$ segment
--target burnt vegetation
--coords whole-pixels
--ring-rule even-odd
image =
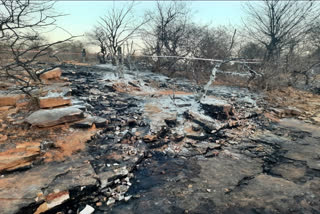
[[[267,90],[280,87],[295,86],[306,89],[318,90],[316,77],[319,69],[319,46],[318,31],[319,27],[318,12],[318,4],[314,1],[303,2],[291,1],[266,1],[254,3],[244,3],[244,10],[246,14],[240,27],[201,25],[192,21],[194,16],[192,9],[187,3],[179,2],[161,2],[157,1],[151,11],[147,10],[143,20],[131,22],[128,30],[127,18],[131,17],[134,6],[133,4],[118,11],[112,9],[100,20],[95,28],[87,35],[100,47],[99,60],[102,64],[106,62],[107,55],[114,65],[125,64],[130,67],[132,59],[136,59],[134,64],[146,66],[153,71],[163,73],[170,76],[180,76],[187,77],[198,83],[205,83],[216,63],[224,62],[219,71],[223,77],[223,81],[228,82],[227,72],[247,74],[248,78],[234,82],[234,78],[230,77],[230,83]],[[129,39],[131,48],[133,43],[133,51],[127,51]],[[138,20],[137,16],[130,20]]]
[[[244,3],[244,10],[246,14],[240,27],[201,25],[192,21],[195,15],[190,5],[182,2],[155,2],[154,8],[145,11],[144,18],[135,16],[135,2],[122,7],[112,7],[95,23],[91,32],[87,32],[81,42],[71,35],[62,41],[49,42],[44,33],[57,28],[56,20],[64,15],[55,13],[53,9],[55,3],[12,0],[1,0],[0,40],[1,50],[1,78],[13,79],[19,83],[23,91],[31,96],[32,85],[40,83],[39,75],[46,67],[34,65],[40,62],[56,60],[60,63],[66,58],[77,59],[83,48],[88,45],[97,47],[99,51],[91,56],[85,56],[87,60],[104,64],[110,62],[118,67],[116,74],[121,78],[125,67],[136,70],[147,68],[171,76],[182,76],[193,80],[198,84],[204,84],[210,76],[212,68],[218,63],[225,61],[219,71],[222,81],[249,87],[270,90],[278,87],[295,86],[306,89],[318,90],[318,82],[316,78],[319,71],[319,33],[318,5],[316,1],[301,2],[293,1],[279,1],[273,0],[254,3]],[[238,73],[247,75],[246,79],[234,82],[234,78],[228,75],[231,71],[234,75]]]
[[[30,96],[34,85],[38,85],[40,82],[39,74],[44,70],[40,67],[35,66],[39,58],[50,54],[54,46],[71,40],[76,37],[70,35],[69,37],[61,41],[49,42],[43,37],[43,33],[56,27],[56,19],[63,15],[53,12],[54,2],[49,1],[45,2],[40,2],[25,0],[2,0],[0,6],[0,34],[1,56],[0,72],[1,79],[14,80],[19,84],[21,90]]]
[[[271,0],[243,2],[245,14],[240,25],[232,26],[198,23],[193,5],[182,1],[157,1],[143,11],[137,11],[139,2],[112,3],[86,30],[83,35],[73,35],[58,26],[56,21],[66,16],[55,11],[56,2],[29,0],[0,0],[0,213],[30,213],[88,214],[97,213],[304,213],[319,213],[320,207],[320,144],[320,113],[319,109],[320,91],[320,36],[319,3],[315,1]],[[57,29],[67,34],[64,39],[57,40],[51,36]]]

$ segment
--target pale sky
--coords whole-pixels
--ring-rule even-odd
[[[57,25],[67,30],[74,35],[82,35],[85,33],[90,31],[102,15],[106,14],[107,9],[113,7],[113,5],[120,7],[124,4],[131,3],[128,1],[68,1],[56,1],[55,10],[60,13],[68,14],[70,15],[58,18]],[[211,23],[212,26],[225,25],[233,25],[233,26],[241,24],[241,19],[244,15],[242,5],[246,2],[242,1],[188,1],[189,6],[193,11],[194,23],[205,24]],[[134,14],[141,17],[147,9],[151,9],[155,6],[155,1],[136,1],[136,5],[134,8]],[[50,39],[56,40],[66,37],[66,34],[61,31],[56,31],[50,33]]]

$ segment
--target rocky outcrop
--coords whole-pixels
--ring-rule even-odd
[[[261,100],[252,95],[249,91],[220,88],[220,94],[209,90],[210,95],[200,104],[190,92],[180,93],[169,90],[160,91],[154,83],[168,89],[174,84],[177,90],[187,90],[192,85],[182,80],[159,78],[158,74],[149,75],[141,71],[138,84],[132,80],[120,79],[109,73],[108,83],[89,67],[84,68],[78,67],[76,72],[71,70],[67,68],[65,74],[69,72],[74,106],[34,112],[27,120],[35,126],[45,127],[66,122],[72,122],[71,127],[67,125],[43,129],[29,129],[21,123],[21,129],[34,139],[41,140],[41,156],[25,156],[31,169],[8,172],[0,177],[0,209],[2,213],[58,213],[90,213],[94,210],[98,213],[144,212],[151,213],[165,212],[176,213],[240,213],[290,211],[297,213],[313,213],[309,210],[319,210],[319,162],[318,129],[309,134],[304,131],[293,130],[291,134],[283,131],[288,129],[268,124],[262,113],[256,113]],[[18,134],[14,136],[6,129],[18,127],[15,120],[22,120],[26,113],[15,111],[2,125],[6,125],[0,144],[1,151],[12,149],[13,136],[18,142],[23,136]],[[40,96],[55,97],[53,93],[62,97],[72,95],[63,92],[56,86],[56,90],[48,89]],[[124,82],[118,86],[124,93],[113,92],[108,85],[112,85],[117,81]],[[263,134],[258,134],[260,128],[270,130]],[[137,89],[123,90],[128,84]],[[290,210],[298,204],[300,210]],[[94,127],[106,127],[101,130]],[[74,113],[69,109],[77,109]]]
[[[189,111],[184,112],[184,116],[188,119],[191,120],[202,127],[203,127],[203,129],[210,133],[213,131],[214,131],[218,130],[227,125],[226,123],[221,123],[220,121],[216,120],[213,119],[207,116],[199,114],[199,113],[191,111],[187,110]]]
[[[51,70],[44,72],[46,73],[42,73],[40,76],[40,79],[45,81],[49,80],[60,79],[62,72],[63,71],[59,68],[56,68]]]
[[[40,155],[40,143],[25,143],[21,144],[17,144],[16,148],[5,151],[0,153],[0,172],[7,171],[12,171],[20,168],[24,168],[32,165],[33,161]]]
[[[60,124],[72,122],[80,120],[84,118],[84,116],[83,111],[77,108],[70,106],[72,107],[67,107],[48,110],[39,110],[35,112],[34,112],[29,116],[26,118],[26,122],[34,126],[43,127],[48,127]]]
[[[91,128],[94,123],[97,128],[102,128],[107,126],[107,120],[103,118],[95,116],[87,115],[85,119],[75,122],[72,126],[76,128]]]
[[[25,97],[25,95],[21,94],[0,94],[0,107],[3,106],[15,106],[18,100],[19,100]]]
[[[203,100],[200,102],[201,106],[207,115],[208,115],[215,119],[222,120],[228,119],[234,116],[235,112],[233,106],[222,100],[215,100],[209,99],[211,100]]]
[[[53,208],[68,200],[70,196],[70,190],[80,189],[80,188],[84,189],[88,187],[97,185],[96,175],[90,164],[84,159],[75,158],[71,161],[58,163],[54,162],[49,164],[35,167],[20,174],[13,174],[0,178],[0,209],[2,214],[9,214],[16,213],[20,210],[25,211],[22,213],[32,213],[23,207],[25,207],[31,204],[41,205],[36,212],[40,213]]]
[[[58,97],[42,97],[44,98],[40,98],[39,101],[40,108],[50,108],[62,106],[67,105],[71,105],[71,100],[70,98]]]

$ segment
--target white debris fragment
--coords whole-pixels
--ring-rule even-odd
[[[108,206],[115,203],[115,199],[111,197],[111,198],[108,199],[107,204]]]
[[[85,205],[87,206],[78,214],[91,214],[96,210],[94,208],[89,205]]]
[[[132,196],[133,195],[128,195],[130,196],[126,196],[124,199],[126,202],[130,200]]]

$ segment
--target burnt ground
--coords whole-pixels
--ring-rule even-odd
[[[93,170],[86,179],[96,179],[94,181],[72,186],[69,190],[70,198],[44,213],[78,213],[88,204],[95,209],[95,213],[259,213],[320,213],[320,127],[316,122],[307,120],[303,112],[292,114],[287,113],[283,119],[277,114],[285,108],[274,109],[266,100],[263,94],[236,87],[215,86],[210,89],[207,100],[221,100],[234,108],[232,113],[213,119],[200,103],[195,102],[194,92],[198,87],[183,79],[171,79],[164,76],[147,72],[136,73],[128,71],[123,81],[115,78],[112,67],[100,67],[70,66],[66,65],[63,69],[63,76],[69,78],[72,96],[78,101],[86,104],[88,113],[108,120],[108,126],[100,130],[86,145],[85,149],[70,157],[78,162],[88,161]],[[19,213],[34,213],[42,202],[36,202],[20,208]],[[54,190],[55,184],[74,182],[61,175],[45,188]]]

